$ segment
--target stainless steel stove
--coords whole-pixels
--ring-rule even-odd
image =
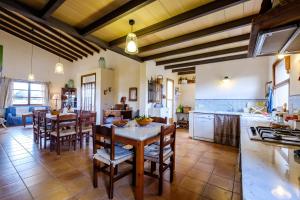
[[[249,135],[251,140],[255,140],[269,142],[284,144],[295,145],[300,146],[300,130],[279,129],[274,129],[270,127],[258,126],[256,127],[250,127],[250,131],[251,130]]]

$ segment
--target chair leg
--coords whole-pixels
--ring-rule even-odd
[[[118,173],[118,165],[116,165],[114,169],[114,175],[117,175]]]
[[[83,137],[82,133],[80,133],[80,149],[82,149]]]
[[[159,163],[159,190],[158,194],[161,195],[162,195],[163,191],[163,163]]]
[[[60,138],[58,137],[56,137],[57,153],[57,155],[60,155]]]
[[[45,132],[44,143],[44,149],[46,149],[47,143],[47,134],[46,133],[48,132]]]
[[[151,162],[151,173],[155,172],[156,170],[156,163],[152,161]]]
[[[78,135],[73,135],[75,136],[72,136],[74,144],[74,152],[76,150],[77,136]]]
[[[135,147],[133,150],[133,156],[134,154],[132,165],[133,163],[132,174],[132,186],[135,186],[136,178],[136,159],[135,154],[136,156],[135,151]]]
[[[98,187],[98,183],[97,170],[97,162],[94,158],[93,161],[93,184],[94,188],[97,188]]]
[[[174,175],[174,171],[175,167],[174,169],[175,162],[174,164],[175,158],[174,160],[175,156],[176,155],[172,155],[170,159],[170,181],[172,184]]]
[[[114,173],[114,169],[113,165],[110,165],[110,177],[109,182],[110,180],[109,185],[109,196],[108,194],[109,198],[109,199],[113,199],[113,193],[114,187],[113,189],[114,181],[113,183]]]

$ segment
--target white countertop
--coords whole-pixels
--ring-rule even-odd
[[[239,115],[248,114],[249,116],[249,113],[236,112],[224,111],[212,111],[196,110],[192,110],[194,111],[190,111],[190,113],[196,113],[211,114],[217,114],[232,115]]]
[[[249,140],[249,126],[268,125],[269,123],[266,117],[258,116],[253,117],[241,116],[241,153],[242,173],[242,177],[243,199],[248,200],[287,200],[291,199],[296,200],[300,200],[300,162],[298,163],[294,158],[294,149],[300,149],[300,147],[284,145],[278,145],[264,142]]]

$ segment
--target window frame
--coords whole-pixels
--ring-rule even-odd
[[[285,67],[285,70],[289,72],[287,72],[289,75],[290,65],[290,56],[287,56],[283,58],[285,59],[277,59],[273,64],[272,71],[273,81],[273,85],[274,95],[276,90],[277,89],[286,85],[288,85],[288,98],[289,100],[290,92],[290,75],[289,78],[280,82],[276,84],[276,67],[278,67],[282,61]],[[290,102],[286,102],[287,104]]]
[[[41,106],[44,104],[33,104],[29,103],[31,102],[31,84],[41,84],[41,85],[43,84],[39,82],[35,82],[20,80],[16,80],[14,81],[13,82],[13,83],[17,82],[18,83],[26,83],[28,84],[28,88],[27,90],[23,90],[23,91],[27,91],[28,94],[27,99],[27,104],[11,104],[14,106]],[[12,88],[12,92],[13,91],[16,89]],[[14,95],[13,96],[14,98]]]
[[[94,112],[96,109],[96,99],[97,83],[96,85],[97,78],[96,73],[89,73],[91,74],[87,74],[81,75],[81,88],[80,95],[81,93],[80,98],[80,109],[84,108],[83,107],[83,85],[86,84],[94,84],[94,90],[95,88],[94,97],[94,105],[91,106],[94,108]],[[89,82],[83,83],[83,79],[86,77],[90,77],[88,76],[93,76],[95,77],[95,81],[91,81]]]

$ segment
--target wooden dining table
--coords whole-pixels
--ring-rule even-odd
[[[136,174],[135,199],[138,200],[143,200],[144,196],[144,147],[147,145],[159,140],[159,135],[161,130],[161,126],[165,124],[158,123],[154,123],[154,122],[144,127],[136,126],[123,127],[121,128],[117,127],[115,130],[115,140],[124,144],[129,144],[135,147],[136,159]]]

